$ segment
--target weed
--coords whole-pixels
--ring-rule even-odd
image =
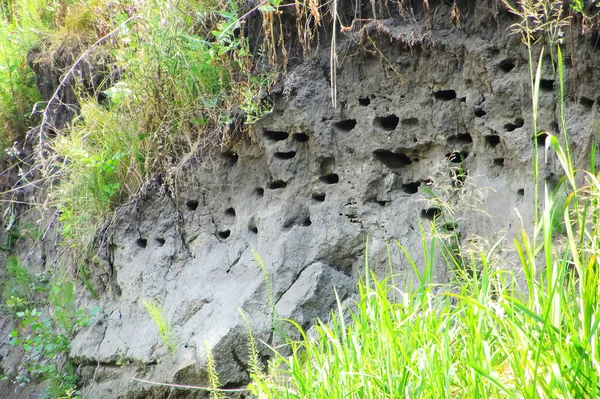
[[[463,165],[455,166],[450,160],[439,166],[437,171],[430,177],[428,185],[421,190],[424,195],[423,201],[434,216],[431,226],[431,235],[435,236],[442,249],[442,253],[453,271],[458,272],[458,276],[469,269],[469,259],[473,250],[466,251],[462,244],[464,238],[461,234],[461,223],[475,214],[486,214],[481,208],[487,189],[481,187],[473,177],[469,176]]]
[[[208,343],[205,343],[207,354],[207,371],[209,380],[210,396],[211,399],[225,399],[220,389],[221,384],[219,378],[218,374],[215,367],[215,361],[209,346]]]
[[[145,301],[143,303],[150,317],[155,324],[158,329],[161,339],[168,350],[171,354],[175,354],[176,350],[176,345],[172,333],[171,325],[166,319],[161,308],[151,301]]]
[[[51,397],[58,397],[71,388],[74,393],[75,373],[66,357],[70,347],[70,341],[77,328],[90,325],[99,308],[95,307],[88,311],[76,308],[74,303],[73,282],[61,281],[56,277],[52,282],[47,281],[44,276],[33,275],[21,265],[16,257],[10,256],[7,262],[7,277],[3,284],[2,294],[6,312],[16,322],[16,328],[11,331],[9,344],[23,349],[26,354],[24,365],[24,372],[12,377],[13,383],[26,384],[34,379],[38,381],[50,380],[49,393]]]

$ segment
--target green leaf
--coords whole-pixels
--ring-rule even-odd
[[[271,13],[276,11],[276,8],[270,5],[266,4],[266,5],[261,6],[257,9],[261,12],[264,13]]]

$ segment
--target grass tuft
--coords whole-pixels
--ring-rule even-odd
[[[162,308],[157,305],[151,301],[145,301],[143,303],[150,317],[155,324],[159,332],[161,338],[164,344],[168,350],[171,354],[175,354],[176,350],[176,344],[172,332],[171,326],[164,316]]]

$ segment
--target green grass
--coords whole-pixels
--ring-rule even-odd
[[[172,332],[171,325],[164,316],[162,308],[153,302],[151,301],[146,301],[143,303],[150,317],[155,324],[159,332],[161,339],[168,350],[171,354],[175,354],[176,348],[176,344]]]
[[[0,7],[0,122],[0,147],[2,151],[0,155],[0,161],[6,157],[5,149],[12,147],[16,141],[22,140],[29,127],[29,115],[32,110],[33,104],[40,100],[38,91],[35,86],[35,76],[26,63],[27,52],[35,45],[49,28],[48,23],[47,0],[22,0],[24,1],[2,3]]]
[[[595,398],[600,396],[600,356],[598,352],[600,313],[599,299],[600,287],[596,225],[586,232],[593,240],[582,238],[571,226],[578,225],[566,211],[568,244],[561,253],[553,254],[551,208],[549,203],[542,212],[541,240],[538,244],[524,231],[514,243],[524,269],[528,292],[521,293],[512,272],[502,269],[494,248],[482,253],[470,263],[471,272],[462,275],[461,285],[436,286],[427,279],[434,264],[431,252],[424,257],[428,260],[419,287],[400,289],[390,284],[391,279],[378,280],[369,274],[369,266],[359,286],[360,296],[350,322],[339,316],[343,312],[340,308],[330,323],[318,323],[315,336],[308,337],[303,331],[303,341],[290,343],[292,357],[276,355],[268,374],[257,373],[254,388],[264,398],[514,398]],[[597,218],[598,208],[588,213],[587,217]],[[435,237],[427,248],[433,249]],[[540,261],[542,253],[547,259]],[[597,189],[600,184],[594,179]]]

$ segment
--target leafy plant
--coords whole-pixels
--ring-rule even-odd
[[[74,332],[74,326],[86,326],[90,325],[94,315],[99,311],[96,307],[89,313],[79,310],[74,313],[69,313],[68,309],[55,305],[53,309],[53,315],[44,317],[44,313],[32,305],[14,313],[19,327],[11,332],[9,344],[21,347],[28,355],[26,362],[26,368],[27,374],[15,377],[15,381],[30,382],[29,375],[36,376],[40,380],[51,380],[49,390],[57,394],[67,393],[68,397],[76,397],[75,385],[76,381],[73,370],[68,371],[70,367],[68,361],[64,363],[70,347],[70,340]],[[60,364],[65,364],[64,368],[58,369]]]
[[[21,265],[16,257],[12,256],[7,261],[7,278],[4,283],[3,294],[6,314],[11,316],[16,324],[16,328],[11,331],[9,344],[23,348],[26,354],[23,366],[25,370],[12,378],[13,382],[24,385],[32,381],[50,380],[49,390],[51,397],[57,397],[70,389],[73,395],[76,381],[74,374],[66,357],[70,347],[70,341],[77,328],[90,325],[99,308],[95,307],[89,311],[75,308],[72,282],[62,282],[56,277],[50,280],[42,275],[34,275]]]

